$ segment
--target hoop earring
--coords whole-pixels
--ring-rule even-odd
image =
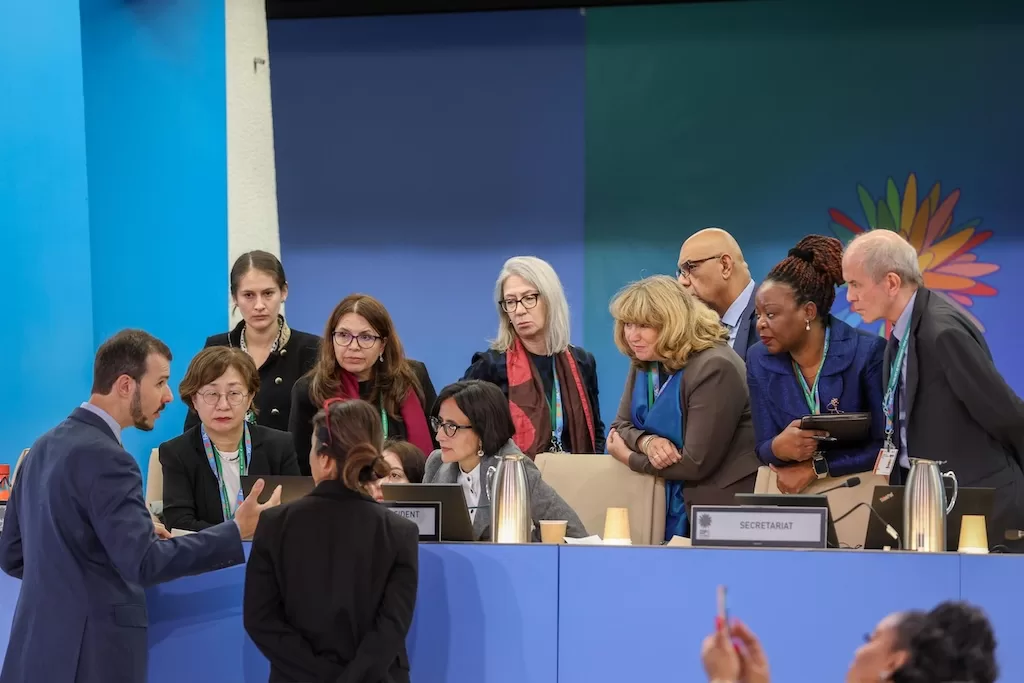
[[[805,321],[805,329],[806,331],[810,331],[811,327],[810,326],[810,320],[808,319],[806,320]]]

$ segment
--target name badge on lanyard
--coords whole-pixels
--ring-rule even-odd
[[[549,401],[550,419],[552,427],[551,444],[550,448],[551,452],[559,453],[563,452],[563,447],[561,438],[564,422],[563,409],[560,397],[560,386],[557,373],[557,367],[554,356],[552,359],[552,368],[553,382],[552,393]]]
[[[895,426],[895,397],[902,375],[903,364],[906,357],[910,335],[909,327],[904,333],[903,338],[899,340],[897,351],[891,365],[888,382],[883,398],[883,411],[885,419],[885,436],[883,445],[876,459],[874,473],[881,476],[889,476],[895,466],[899,452],[894,443]]]
[[[208,463],[216,478],[220,495],[223,516],[225,521],[233,519],[235,511],[243,499],[242,491],[240,486],[233,505],[228,494],[221,465],[219,452],[214,448],[204,426],[200,426],[201,436]],[[240,478],[248,473],[248,468],[251,461],[252,448],[249,427],[248,423],[243,421],[243,438],[238,449],[239,472]]]

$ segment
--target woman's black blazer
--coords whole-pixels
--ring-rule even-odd
[[[163,474],[163,514],[167,528],[197,531],[224,521],[219,489],[216,477],[211,469],[204,450],[199,426],[195,426],[183,434],[159,445],[159,457]],[[248,475],[300,475],[292,438],[288,433],[258,425],[251,425],[252,454]]]

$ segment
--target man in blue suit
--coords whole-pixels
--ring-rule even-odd
[[[147,612],[143,587],[187,575],[244,563],[241,539],[252,535],[262,509],[280,503],[279,491],[263,506],[256,501],[263,484],[259,483],[239,506],[234,519],[193,535],[173,539],[158,533],[144,501],[140,468],[121,444],[121,430],[130,426],[149,431],[172,396],[168,384],[171,354],[165,343],[140,330],[124,330],[105,342],[96,353],[91,399],[34,443],[23,462],[8,505],[0,543],[0,569],[23,580],[0,678],[0,683],[82,683],[145,682],[147,674]]]
[[[757,285],[752,279],[747,265],[737,242],[728,232],[720,228],[711,227],[699,231],[686,240],[681,247],[677,267],[677,277],[680,283],[694,295],[718,313],[722,322],[729,331],[729,343],[742,359],[746,358],[747,349],[759,342],[756,327],[753,321],[755,304],[754,295]]]

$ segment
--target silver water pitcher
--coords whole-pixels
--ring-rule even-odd
[[[532,525],[530,495],[525,462],[526,456],[519,452],[511,452],[498,456],[498,465],[489,469],[487,474],[491,513],[491,540],[495,543],[529,543]]]
[[[905,549],[923,552],[944,552],[946,548],[946,527],[947,515],[954,507],[958,491],[958,480],[952,471],[942,473],[939,461],[912,458],[904,493],[904,527],[903,540]],[[947,505],[943,478],[950,478],[954,484],[951,498]]]

